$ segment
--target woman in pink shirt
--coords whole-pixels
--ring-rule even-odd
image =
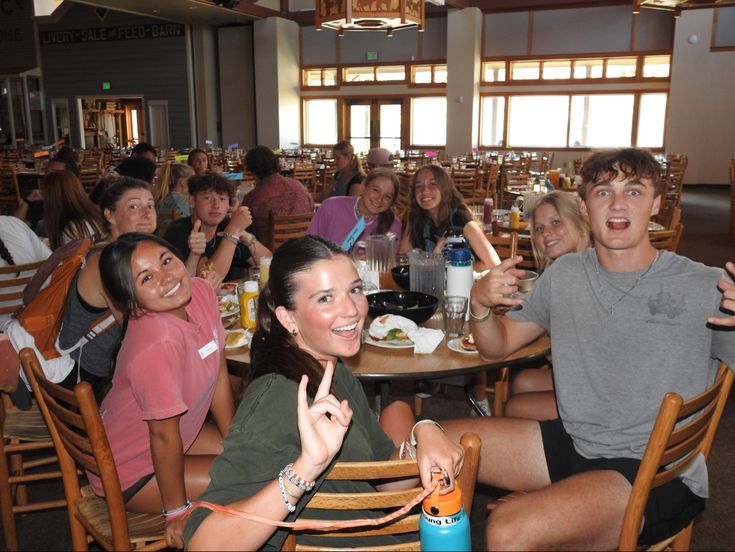
[[[233,399],[224,354],[224,332],[214,291],[207,281],[189,276],[183,262],[171,251],[168,243],[154,235],[142,233],[124,234],[104,249],[100,259],[101,278],[109,296],[122,310],[124,338],[118,355],[111,389],[100,408],[128,510],[155,513],[162,511],[167,518],[166,537],[169,546],[182,547],[183,517],[174,515],[189,509],[189,499],[197,498],[209,482],[209,465],[222,449],[221,440],[227,433],[234,411]],[[104,494],[99,479],[89,475],[90,483],[97,494]],[[216,426],[204,422],[208,411],[212,412]]]

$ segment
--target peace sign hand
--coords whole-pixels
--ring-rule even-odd
[[[301,440],[301,455],[299,459],[299,463],[305,471],[304,476],[312,480],[316,479],[330,463],[341,447],[353,413],[346,400],[340,402],[329,392],[334,372],[334,365],[333,361],[328,361],[321,382],[310,407],[307,402],[307,390],[308,377],[303,375],[298,388],[297,403],[298,426]]]

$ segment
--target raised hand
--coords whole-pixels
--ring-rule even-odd
[[[726,327],[735,327],[735,284],[722,278],[718,283],[718,287],[722,292],[722,299],[720,305],[722,310],[731,312],[731,316],[714,316],[708,318],[708,322],[715,325]],[[725,267],[731,275],[735,278],[735,262],[728,262]]]
[[[516,256],[504,260],[498,265],[491,268],[488,273],[474,284],[471,299],[473,304],[478,303],[484,307],[491,308],[497,305],[503,305],[512,306],[522,304],[524,299],[518,298],[513,298],[512,294],[518,290],[517,285],[518,278],[524,276],[524,271],[516,268],[517,264],[523,260],[523,256]]]
[[[188,238],[188,243],[190,254],[200,256],[204,254],[207,242],[205,234],[201,230],[202,220],[195,220],[192,230]]]
[[[340,402],[329,392],[334,372],[334,363],[330,360],[325,368],[324,375],[310,407],[307,402],[307,387],[308,379],[306,375],[302,376],[298,391],[297,402],[298,425],[302,449],[300,458],[313,474],[304,474],[316,478],[328,465],[340,449],[346,432],[351,422],[352,411],[346,400]]]
[[[245,206],[241,206],[233,210],[231,217],[230,223],[228,224],[227,231],[232,234],[238,235],[252,224],[252,217],[249,208]]]
[[[432,481],[432,475],[438,471],[444,472],[449,478],[450,484],[443,492],[449,491],[454,485],[456,476],[460,471],[463,464],[464,450],[462,446],[448,438],[442,430],[433,424],[422,424],[414,428],[417,440],[417,461],[421,480],[423,488],[430,488]]]

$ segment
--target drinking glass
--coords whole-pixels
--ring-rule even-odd
[[[445,259],[442,253],[430,253],[415,249],[409,253],[410,290],[426,293],[434,296],[440,298],[444,295],[446,270],[445,267]]]
[[[367,237],[367,258],[368,270],[379,272],[389,272],[393,265],[394,255],[394,242],[393,238],[386,235],[372,235]]]
[[[463,336],[464,324],[468,306],[468,299],[463,296],[445,296],[443,302],[443,309],[444,327],[447,337],[458,337]]]

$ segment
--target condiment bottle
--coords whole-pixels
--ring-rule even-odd
[[[492,231],[493,213],[493,197],[487,197],[484,199],[483,210],[483,220],[486,232]]]
[[[257,324],[257,305],[259,293],[258,283],[254,281],[246,281],[242,286],[241,292],[239,297],[240,307],[240,315],[241,325],[244,329],[253,330]]]
[[[420,518],[419,533],[422,551],[471,551],[471,542],[469,521],[462,505],[462,494],[460,489],[455,485],[454,489],[446,494],[440,495],[438,486],[434,491],[422,504],[422,514]]]

